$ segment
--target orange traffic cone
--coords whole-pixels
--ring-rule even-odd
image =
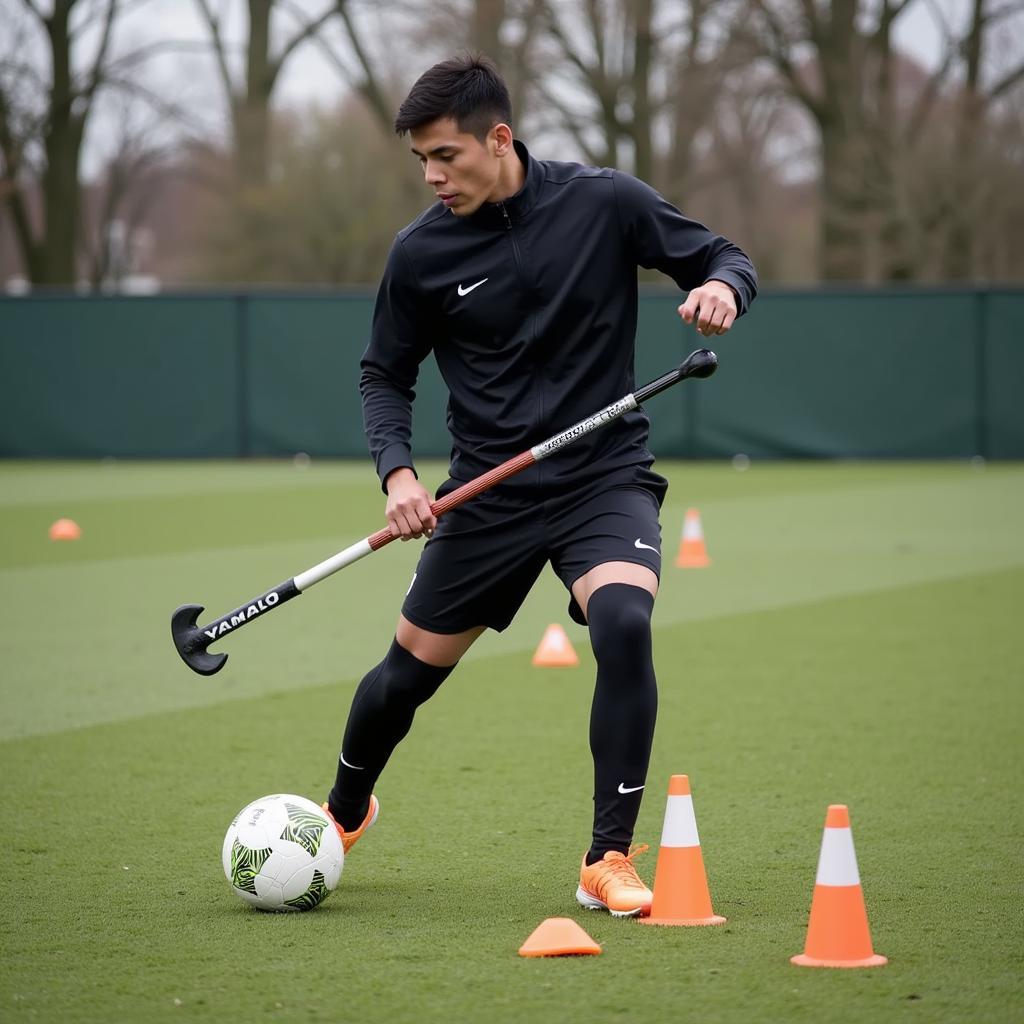
[[[547,628],[532,658],[532,665],[545,667],[560,666],[575,666],[579,664],[579,659],[563,627],[558,624],[551,624]]]
[[[81,529],[75,521],[65,518],[61,518],[54,522],[49,529],[49,538],[53,541],[71,541],[79,539],[81,535]]]
[[[680,544],[675,564],[679,568],[693,568],[706,567],[711,564],[707,552],[699,513],[696,508],[689,508],[686,513]]]
[[[638,921],[643,924],[672,926],[715,925],[725,923],[726,919],[713,913],[697,830],[688,775],[673,775],[670,780],[662,837],[656,866],[651,915]]]
[[[829,805],[827,813],[804,953],[790,958],[791,962],[800,966],[849,968],[879,966],[887,963],[887,958],[874,953],[870,935],[865,904],[856,859],[847,805]]]
[[[547,918],[535,929],[519,949],[519,956],[530,957],[601,954],[602,948],[571,918]]]

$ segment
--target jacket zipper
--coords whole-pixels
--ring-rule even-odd
[[[523,272],[521,255],[507,208],[503,202],[500,204],[506,227],[511,241],[517,273],[524,288],[526,284]]]
[[[500,205],[505,224],[512,246],[515,265],[521,288],[526,292],[528,291],[521,255],[511,219],[505,203],[501,201]],[[541,426],[544,421],[543,378],[541,374],[536,390],[537,402],[537,413],[536,426]],[[535,342],[536,318],[535,311],[531,316],[531,342]],[[538,462],[535,468],[538,479],[538,485],[542,484],[543,464]]]

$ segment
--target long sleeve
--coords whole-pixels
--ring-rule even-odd
[[[383,486],[390,472],[402,467],[414,468],[411,449],[412,408],[419,365],[431,350],[431,319],[427,312],[411,265],[400,238],[395,238],[376,299],[369,344],[361,360],[360,388],[365,432],[370,452]]]
[[[621,172],[613,172],[613,181],[622,229],[639,266],[658,270],[670,277],[686,292],[712,279],[720,280],[730,285],[736,292],[740,316],[748,309],[757,292],[757,277],[752,263],[740,248],[721,236],[715,235],[703,225],[686,217],[652,188],[640,180]]]

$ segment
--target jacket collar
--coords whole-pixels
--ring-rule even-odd
[[[515,195],[498,203],[485,203],[470,216],[469,220],[475,225],[486,228],[499,228],[504,229],[524,218],[537,201],[545,176],[542,164],[532,157],[526,147],[520,140],[516,139],[513,144],[516,153],[525,168],[525,178],[523,186]]]

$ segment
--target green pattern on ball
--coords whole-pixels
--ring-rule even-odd
[[[271,853],[271,849],[252,849],[245,846],[235,839],[232,846],[231,855],[231,883],[237,888],[256,895],[255,878]]]
[[[321,816],[293,804],[285,803],[290,820],[279,838],[300,844],[308,853],[311,857],[315,857],[319,850],[326,824]]]
[[[330,892],[325,883],[324,876],[318,871],[314,871],[312,882],[306,892],[291,900],[285,901],[285,905],[296,910],[304,911],[314,908],[323,901]]]

